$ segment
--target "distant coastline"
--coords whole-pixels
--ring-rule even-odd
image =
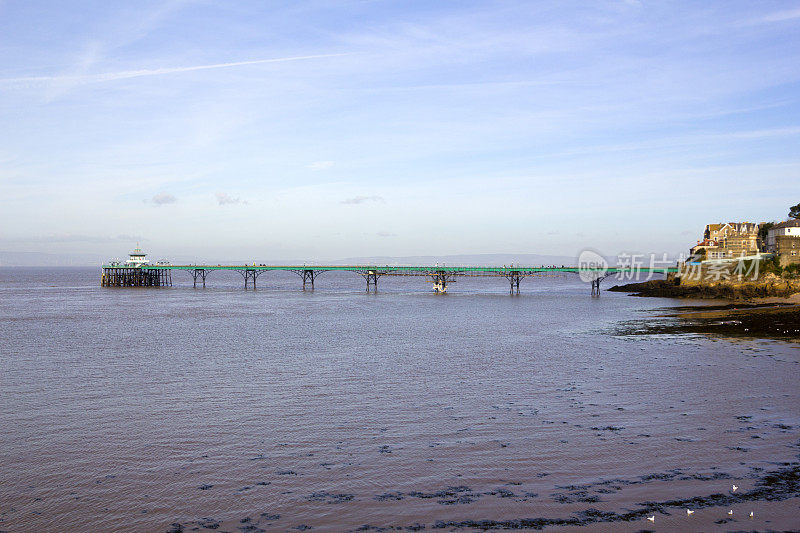
[[[453,266],[473,265],[488,266],[521,265],[529,266],[552,265],[576,266],[576,256],[518,253],[454,254],[446,255],[382,256],[368,256],[350,257],[335,259],[314,257],[284,258],[265,257],[256,253],[253,258],[236,258],[204,257],[181,255],[168,257],[173,263],[182,264],[250,264],[254,263],[287,264],[361,264],[388,265],[435,264]],[[12,252],[0,250],[0,267],[22,267],[99,266],[109,261],[110,256],[105,255],[72,253],[60,254],[37,252]],[[609,257],[605,259],[612,265],[616,262],[616,258]],[[160,255],[155,256],[160,259]]]

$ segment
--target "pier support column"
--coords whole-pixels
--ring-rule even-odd
[[[434,282],[433,288],[434,292],[438,294],[446,292],[446,279],[438,274],[433,276],[433,284]]]
[[[442,294],[446,293],[447,287],[448,282],[454,282],[454,274],[449,274],[445,271],[437,271],[431,275],[433,282],[433,288],[434,292],[438,294]]]
[[[302,277],[303,283],[303,290],[306,290],[307,283],[310,283],[311,290],[314,290],[314,282],[316,277],[320,275],[324,271],[317,271],[310,269],[305,269],[301,271],[295,271]]]
[[[253,287],[254,291],[256,288],[256,274],[254,270],[245,270],[244,273],[244,287],[246,291],[248,288],[248,283],[250,279],[252,279]]]
[[[160,274],[161,278],[160,280],[161,286],[167,286],[172,287],[172,282],[171,269],[163,269],[165,270],[160,270]]]
[[[198,277],[202,280],[202,287],[205,288],[205,284],[207,272],[205,269],[194,269],[189,271],[190,274],[193,278],[193,287],[196,288],[197,286]]]
[[[514,295],[514,294],[518,295],[520,282],[524,277],[519,271],[512,271],[505,274],[506,279],[510,282],[510,294]]]
[[[142,285],[149,287],[159,287],[164,285],[163,278],[164,273],[161,269],[145,268],[141,268],[140,275],[142,279]]]
[[[263,270],[249,269],[237,271],[243,276],[244,280],[244,287],[246,291],[249,285],[250,279],[252,281],[253,290],[256,290],[256,280],[258,276],[264,272]]]
[[[369,292],[370,290],[370,286],[374,287],[374,291],[377,292],[377,281],[382,273],[375,270],[371,270],[367,271],[361,272],[362,277],[366,280],[366,291]]]
[[[599,297],[601,293],[600,292],[600,287],[601,281],[607,276],[601,276],[603,277],[598,276],[591,281],[591,295],[594,297]]]

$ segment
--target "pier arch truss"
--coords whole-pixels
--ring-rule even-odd
[[[307,285],[310,285],[310,289],[314,291],[314,283],[316,278],[321,274],[327,270],[325,269],[306,268],[305,266],[301,269],[290,270],[295,273],[301,277],[303,285],[302,284],[303,290],[307,290]]]
[[[594,297],[599,297],[601,293],[600,292],[600,285],[603,280],[610,276],[618,274],[616,273],[604,273],[598,272],[591,276],[590,282],[591,286],[591,295]]]
[[[192,276],[193,280],[193,285],[196,289],[198,279],[201,279],[202,287],[205,288],[206,282],[206,277],[208,273],[207,269],[200,268],[188,269],[187,272]]]
[[[366,292],[370,292],[371,285],[375,293],[377,291],[377,282],[379,278],[388,272],[380,270],[376,267],[367,267],[366,269],[360,270],[353,270],[359,273],[366,281]]]
[[[256,290],[256,281],[259,276],[266,271],[254,268],[245,268],[235,270],[243,277],[244,281],[244,289],[247,290],[250,283],[252,283],[253,290]]]

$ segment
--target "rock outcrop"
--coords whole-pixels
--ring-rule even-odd
[[[800,279],[784,278],[771,274],[766,274],[754,280],[687,280],[677,277],[666,280],[655,280],[639,283],[634,283],[612,287],[609,291],[626,292],[633,293],[637,296],[668,297],[673,298],[695,298],[739,300],[766,297],[788,297],[796,293],[800,293]]]

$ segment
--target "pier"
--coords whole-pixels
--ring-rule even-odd
[[[583,279],[589,278],[592,296],[600,296],[600,284],[606,277],[632,271],[665,274],[679,272],[678,267],[606,267],[591,265],[579,267],[569,266],[553,266],[525,267],[512,265],[499,267],[487,266],[439,266],[315,265],[270,265],[266,264],[226,265],[171,264],[165,261],[151,263],[138,245],[124,263],[117,261],[102,266],[101,287],[172,287],[172,270],[186,271],[192,278],[194,288],[205,288],[208,274],[214,271],[236,271],[243,277],[244,290],[255,289],[259,275],[273,271],[286,271],[295,273],[301,278],[303,290],[314,290],[315,280],[320,274],[330,271],[345,271],[360,274],[366,282],[366,292],[377,291],[378,279],[384,276],[414,276],[428,278],[433,285],[433,291],[440,294],[445,293],[449,284],[455,282],[457,277],[503,277],[508,281],[510,294],[519,294],[521,280],[527,277],[565,274],[580,274]]]
[[[288,271],[298,275],[304,290],[315,288],[315,280],[320,274],[330,271],[341,271],[352,272],[362,276],[366,283],[366,291],[377,291],[378,281],[383,276],[413,276],[426,278],[432,283],[434,293],[445,293],[448,286],[456,281],[458,277],[504,278],[508,281],[510,294],[519,294],[521,281],[526,278],[554,274],[586,274],[587,268],[566,266],[556,267],[541,266],[537,267],[509,266],[498,267],[484,266],[397,266],[357,265],[271,265],[263,264],[241,265],[198,265],[142,264],[135,266],[120,264],[111,264],[102,266],[101,285],[105,287],[159,287],[172,286],[172,271],[186,271],[192,279],[194,288],[206,287],[208,273],[216,271],[234,271],[242,276],[244,289],[256,289],[259,276],[272,271]],[[632,271],[630,267],[610,267],[606,269],[591,270],[591,295],[599,296],[601,283],[606,277]],[[636,268],[636,272],[664,274],[679,272],[677,267]]]
[[[147,287],[172,286],[171,269],[159,269],[124,266],[104,266],[101,278],[101,286],[108,287]]]

